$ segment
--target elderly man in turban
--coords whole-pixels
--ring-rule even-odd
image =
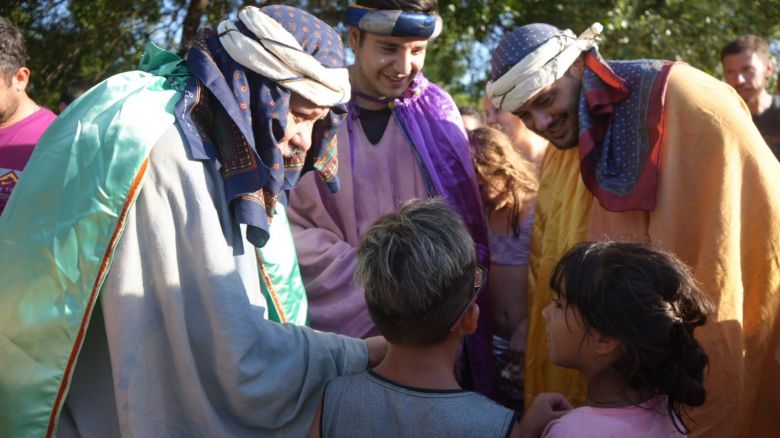
[[[363,289],[352,280],[356,265],[356,251],[362,234],[381,216],[397,209],[408,199],[442,196],[464,219],[476,244],[479,264],[486,266],[489,262],[486,221],[480,206],[479,190],[471,162],[467,139],[457,107],[446,92],[425,78],[422,72],[428,43],[442,31],[442,19],[435,11],[436,0],[360,0],[348,7],[343,21],[349,27],[349,41],[356,60],[349,70],[353,96],[346,121],[338,133],[340,192],[330,194],[324,181],[308,174],[291,196],[289,213],[301,272],[309,300],[311,323],[314,328],[362,337],[376,333],[365,302]],[[465,357],[462,383],[480,392],[490,393],[492,385],[491,326],[488,294],[483,294],[478,301],[481,311],[478,334],[465,338]],[[426,315],[409,315],[409,318],[422,318]]]
[[[223,21],[217,29],[203,28],[185,60],[149,45],[137,71],[116,75],[90,90],[60,116],[40,142],[28,164],[36,177],[22,180],[0,223],[0,267],[4,284],[0,300],[0,436],[304,436],[326,381],[335,376],[360,371],[381,357],[385,345],[379,339],[365,341],[264,320],[267,304],[263,296],[256,249],[275,237],[271,221],[281,209],[277,196],[294,185],[300,173],[313,168],[330,189],[337,188],[335,136],[351,91],[339,36],[325,23],[302,10],[284,6],[242,9],[236,21]]]
[[[492,77],[486,92],[496,107],[520,116],[528,127],[552,142],[543,162],[531,253],[530,316],[526,365],[526,403],[541,391],[562,391],[576,404],[585,402],[584,385],[574,372],[555,367],[549,360],[541,311],[551,301],[550,276],[552,266],[569,247],[580,241],[609,239],[645,242],[672,251],[686,261],[717,308],[699,337],[711,360],[706,378],[707,403],[692,412],[691,432],[699,436],[763,436],[780,428],[780,369],[772,357],[780,332],[780,169],[752,123],[749,112],[734,90],[708,75],[685,64],[651,60],[608,62],[600,57],[595,44],[602,26],[594,25],[580,36],[546,24],[528,24],[506,35],[493,54]]]

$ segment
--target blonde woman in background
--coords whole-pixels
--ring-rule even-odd
[[[500,130],[508,136],[514,149],[519,152],[522,157],[533,164],[537,177],[538,177],[541,167],[541,163],[549,143],[546,139],[536,134],[527,127],[520,118],[510,112],[500,110],[496,108],[485,95],[482,102],[484,113],[484,125]]]
[[[520,410],[522,406],[523,358],[528,310],[528,259],[534,206],[538,184],[534,165],[522,156],[514,147],[509,137],[498,129],[483,127],[469,132],[470,147],[485,210],[489,220],[490,233],[491,267],[488,280],[492,298],[494,333],[494,348],[502,401],[509,406]]]

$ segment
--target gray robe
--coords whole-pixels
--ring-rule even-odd
[[[245,238],[245,229],[234,222],[223,193],[221,176],[213,164],[189,160],[179,132],[175,125],[155,144],[140,195],[131,210],[86,337],[58,426],[58,436],[112,437],[285,436],[305,436],[325,384],[331,377],[363,371],[367,364],[367,350],[362,340],[317,332],[305,327],[267,322],[254,249]]]

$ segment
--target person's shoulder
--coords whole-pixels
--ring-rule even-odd
[[[485,408],[497,410],[499,411],[512,413],[512,410],[502,405],[482,394],[472,391],[463,391],[469,398],[471,403],[472,403],[484,406]]]
[[[678,84],[687,88],[705,88],[728,94],[734,96],[739,97],[733,89],[727,84],[704,71],[684,62],[677,61],[672,64],[669,76],[669,88]]]
[[[330,380],[328,384],[330,386],[334,384],[337,385],[350,385],[354,384],[368,380],[370,375],[368,371],[363,371],[358,373],[338,376]]]
[[[463,427],[472,427],[479,430],[485,436],[489,436],[494,433],[498,436],[510,436],[514,427],[518,420],[518,416],[516,412],[492,400],[481,394],[466,390],[463,394],[464,399],[461,405],[464,411],[469,413],[468,416],[475,420],[471,420],[468,425],[463,425]]]
[[[45,107],[39,107],[41,108],[37,111],[38,115],[41,119],[49,121],[49,123],[56,119],[57,115],[52,111]]]
[[[606,436],[631,436],[633,429],[627,425],[621,417],[613,415],[602,415],[596,410],[586,407],[581,407],[572,410],[558,419],[550,422],[545,428],[542,434],[542,438],[594,438]]]
[[[328,381],[324,387],[323,398],[323,404],[329,405],[336,403],[341,404],[349,400],[353,400],[359,394],[365,394],[366,386],[371,384],[368,374],[364,371],[356,374],[338,376]]]
[[[738,123],[750,122],[749,111],[742,100],[733,88],[721,80],[717,79],[705,72],[683,62],[675,62],[670,71],[665,96],[665,108],[678,108],[687,116],[710,118],[711,115],[719,115],[712,118],[711,122],[722,123],[721,118],[727,114],[738,114]]]
[[[576,408],[561,417],[548,423],[545,427],[542,433],[542,438],[561,438],[576,437],[580,436],[577,427],[581,419],[588,420],[588,415],[584,416],[579,412],[581,408]]]
[[[480,412],[486,417],[491,416],[494,418],[504,418],[510,430],[512,425],[517,419],[517,414],[512,410],[494,401],[479,393],[468,391],[467,394],[469,398],[467,403],[473,412]]]
[[[40,130],[40,134],[58,117],[50,110],[41,106],[36,110],[14,124],[27,129]]]
[[[429,96],[435,96],[440,99],[447,101],[450,105],[452,107],[447,109],[457,112],[459,117],[460,114],[457,108],[451,95],[441,86],[436,83],[429,80],[426,77],[421,88],[421,94]]]
[[[364,388],[378,384],[368,371],[363,371],[358,373],[338,376],[328,381],[326,389],[331,393],[343,393],[348,394],[360,388]]]
[[[436,83],[432,81],[426,79],[428,83],[426,88],[425,86],[424,92],[432,92],[434,91],[438,93],[443,94],[449,97],[451,97],[451,96],[443,87]]]

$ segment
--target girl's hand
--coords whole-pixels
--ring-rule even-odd
[[[539,437],[549,422],[559,418],[572,409],[572,406],[561,393],[541,393],[533,401],[531,405],[525,413],[520,424],[520,436],[524,437],[533,438]]]

